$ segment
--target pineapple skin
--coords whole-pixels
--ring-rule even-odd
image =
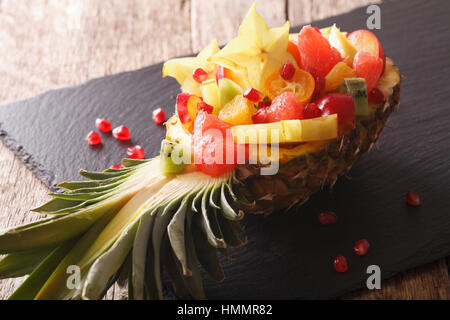
[[[401,84],[400,82],[393,87],[393,93],[384,103],[377,106],[375,111],[368,117],[357,119],[355,128],[340,138],[329,141],[323,145],[319,145],[315,150],[304,153],[286,162],[281,162],[277,175],[260,175],[261,164],[251,164],[238,165],[235,169],[236,187],[243,196],[255,205],[246,208],[246,213],[263,214],[269,214],[275,211],[286,211],[296,206],[300,206],[306,202],[312,194],[326,187],[333,187],[339,176],[347,173],[362,154],[370,150],[379,138],[389,116],[398,106],[400,102],[400,90]]]

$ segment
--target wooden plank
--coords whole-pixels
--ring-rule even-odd
[[[138,68],[176,56],[192,52],[190,26],[190,1],[165,0],[163,6],[159,0],[135,0],[131,1],[111,0],[77,0],[59,1],[43,0],[23,1],[5,0],[0,3],[0,44],[2,48],[0,55],[0,102],[28,98],[47,90],[76,84],[91,78]],[[29,213],[28,209],[36,206],[47,199],[47,188],[0,142],[0,228],[5,228],[38,219],[41,215]],[[6,299],[23,279],[0,280],[0,299]],[[111,290],[105,298],[119,298],[118,290]]]
[[[192,0],[191,11],[193,51],[197,52],[209,43],[212,39],[216,38],[220,44],[224,44],[236,36],[240,24],[243,18],[255,0],[210,0],[206,1],[198,0]],[[271,27],[282,25],[286,20],[286,5],[285,1],[273,0],[259,0],[257,8],[258,12],[263,16]]]
[[[380,3],[382,0],[322,0],[318,1],[310,0],[287,0],[288,16],[292,26],[306,24],[316,20],[318,20],[344,13],[359,7],[366,6],[373,3]]]

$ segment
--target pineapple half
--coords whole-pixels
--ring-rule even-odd
[[[100,299],[117,279],[128,278],[128,299],[163,299],[161,276],[163,270],[170,276],[175,294],[179,297],[205,298],[199,265],[216,281],[222,281],[225,276],[219,262],[218,253],[229,257],[227,247],[239,247],[247,242],[238,235],[242,229],[239,223],[245,212],[269,213],[277,209],[283,211],[307,201],[308,197],[325,186],[332,186],[340,175],[348,171],[359,157],[376,143],[388,117],[399,103],[400,91],[400,73],[391,60],[387,58],[386,69],[378,84],[379,89],[389,97],[384,104],[372,106],[373,111],[368,117],[358,118],[356,128],[341,138],[329,141],[304,143],[292,148],[280,148],[280,169],[275,176],[259,176],[260,165],[240,165],[232,172],[215,179],[199,172],[191,172],[174,175],[162,175],[159,165],[159,157],[148,160],[123,159],[124,169],[109,169],[100,173],[79,171],[91,181],[65,182],[58,186],[69,191],[52,195],[53,199],[33,211],[49,215],[49,218],[3,231],[0,235],[0,254],[7,254],[0,262],[0,279],[30,275],[9,299]],[[180,139],[179,121],[173,117],[167,124],[167,139]]]
[[[52,194],[53,199],[33,211],[48,215],[46,219],[0,231],[0,254],[7,254],[0,262],[0,279],[29,275],[9,299],[100,299],[116,281],[128,289],[128,299],[163,299],[162,272],[167,273],[172,281],[174,293],[179,297],[205,298],[199,265],[216,281],[222,281],[225,276],[220,264],[218,254],[229,258],[227,247],[239,247],[247,242],[238,236],[242,230],[239,222],[245,213],[272,213],[275,209],[283,211],[305,202],[310,195],[327,186],[333,186],[339,176],[349,170],[357,159],[377,142],[388,117],[399,103],[400,91],[400,73],[388,57],[385,70],[377,85],[387,98],[383,104],[371,105],[369,116],[357,117],[356,127],[344,136],[333,140],[309,142],[279,149],[279,170],[275,176],[261,176],[260,171],[267,159],[259,159],[261,163],[239,165],[232,171],[216,178],[195,171],[164,175],[161,170],[159,157],[147,160],[123,159],[124,169],[108,169],[101,173],[79,171],[88,181],[60,183],[67,192]],[[287,60],[278,56],[279,48],[286,48],[289,28],[288,24],[280,28],[269,29],[253,6],[243,23],[238,38],[228,48],[215,56],[221,62],[229,61],[228,67],[249,76],[243,78],[257,87],[266,75],[270,74]],[[166,64],[163,73],[175,73],[181,79],[192,72],[192,65],[201,64],[208,68],[208,56],[218,52],[217,43],[213,43],[196,58],[179,59]],[[189,144],[190,139],[175,116],[167,122],[167,139]],[[234,50],[251,45],[262,46],[247,61],[248,65],[242,64],[240,59],[226,60]],[[258,65],[266,53],[271,57],[259,75],[252,66]],[[255,33],[256,28],[263,31]]]

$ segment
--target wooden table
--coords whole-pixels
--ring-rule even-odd
[[[138,68],[176,56],[198,51],[214,36],[222,45],[235,35],[239,24],[253,0],[23,0],[0,0],[0,101],[4,102],[27,98],[51,89],[77,84],[91,78]],[[48,189],[0,142],[0,229],[41,218],[36,214],[27,211],[46,200]],[[444,258],[428,265],[395,276],[382,284],[382,290],[371,291],[363,290],[346,295],[343,299],[450,299],[448,266]],[[345,12],[375,1],[365,0],[259,0],[258,9],[271,26],[280,25],[288,18],[293,26]],[[7,298],[22,279],[0,280],[0,299]],[[107,298],[119,298],[119,291],[116,286],[109,291]]]

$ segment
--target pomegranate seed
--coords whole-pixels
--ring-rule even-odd
[[[264,100],[258,103],[257,108],[260,109],[265,108],[271,105],[271,101],[270,100],[266,100],[266,98],[264,98]]]
[[[260,123],[266,123],[267,121],[266,117],[267,119],[266,109],[264,108],[262,108],[257,111],[257,112],[252,115],[252,119],[253,123],[257,124]]]
[[[370,102],[373,103],[381,103],[385,98],[383,92],[379,89],[375,87],[369,92],[369,96],[368,97]]]
[[[409,190],[406,194],[406,201],[409,205],[414,206],[419,206],[420,204],[420,198],[416,192]]]
[[[319,28],[318,27],[314,27],[314,30],[321,34],[321,32]]]
[[[144,159],[145,155],[144,149],[141,146],[137,145],[138,146],[131,147],[127,149],[127,155],[132,159]]]
[[[310,119],[314,118],[319,117],[322,115],[322,110],[319,109],[316,103],[308,103],[305,107],[303,113],[305,119]]]
[[[122,164],[118,164],[111,166],[110,169],[116,169],[116,170],[125,168],[126,167]]]
[[[152,118],[155,124],[159,125],[160,124],[164,122],[166,117],[164,110],[160,108],[153,110],[153,114]]]
[[[366,239],[362,239],[357,241],[356,241],[353,248],[355,254],[361,256],[366,255],[370,246],[370,244]]]
[[[202,68],[198,68],[194,70],[193,75],[194,80],[198,82],[198,83],[202,83],[203,81],[207,80],[208,77],[208,73],[204,70]]]
[[[243,95],[245,98],[255,103],[258,103],[264,99],[264,95],[259,91],[253,88],[250,88],[245,91]]]
[[[324,212],[320,212],[318,215],[319,222],[323,225],[328,225],[335,224],[337,221],[337,217],[335,213],[331,211],[322,211]]]
[[[210,114],[213,112],[214,108],[214,107],[210,105],[203,101],[202,101],[197,104],[198,110],[202,110],[205,111]]]
[[[295,73],[295,66],[289,61],[285,63],[281,69],[280,74],[283,79],[287,81],[291,80],[293,77]]]
[[[116,139],[126,141],[126,140],[130,140],[130,134],[129,130],[125,125],[124,127],[123,125],[118,127],[113,130],[113,135]]]
[[[337,256],[334,261],[334,268],[336,271],[341,273],[349,271],[348,270],[348,266],[346,258],[344,256],[340,255],[341,256]]]
[[[86,140],[87,141],[89,145],[97,145],[101,143],[101,137],[97,132],[93,131],[92,131],[87,135]]]
[[[111,122],[105,119],[101,118],[97,118],[96,121],[96,127],[102,132],[106,132],[104,133],[110,132],[112,128],[111,123]]]
[[[218,66],[216,73],[216,84],[219,85],[219,80],[225,78],[225,68],[222,66]]]

